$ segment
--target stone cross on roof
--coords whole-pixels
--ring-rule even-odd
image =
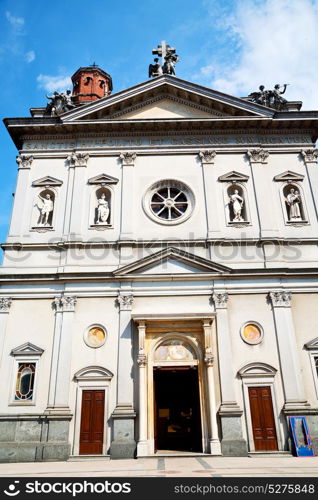
[[[162,65],[164,65],[165,61],[165,57],[166,57],[168,53],[170,55],[175,54],[176,50],[176,49],[167,45],[165,40],[164,39],[161,43],[161,45],[158,45],[157,48],[156,48],[152,50],[152,54],[157,55],[162,58]]]

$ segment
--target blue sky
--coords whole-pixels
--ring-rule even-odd
[[[59,0],[49,3],[38,0],[0,0],[1,117],[29,116],[29,108],[46,105],[45,93],[66,89],[70,77],[78,67],[95,63],[112,75],[115,92],[146,80],[148,64],[152,61],[151,50],[163,39],[177,48],[180,60],[176,68],[178,77],[211,87],[238,96],[246,95],[262,84],[271,89],[277,83],[289,83],[287,99],[303,100],[305,109],[318,109],[318,66],[316,62],[318,42],[318,0],[160,0],[89,0]],[[17,173],[15,159],[17,152],[2,124],[0,130],[1,159],[0,214],[0,241],[4,242],[6,237]]]

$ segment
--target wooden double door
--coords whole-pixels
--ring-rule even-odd
[[[276,429],[273,408],[271,393],[271,389],[268,385],[263,387],[249,387],[249,398],[251,414],[252,426],[255,450],[256,451],[274,451],[278,450]]]
[[[105,410],[105,390],[83,390],[82,395],[81,423],[80,430],[80,439],[79,454],[90,454],[94,455],[103,453],[103,445]]]

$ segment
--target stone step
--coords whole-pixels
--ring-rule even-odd
[[[257,452],[248,452],[248,456],[252,458],[276,458],[274,457],[281,458],[288,458],[293,457],[293,456],[290,451],[271,451],[263,452],[265,451],[261,451]]]
[[[68,460],[68,462],[73,462],[92,461],[108,461],[110,460],[110,456],[108,455],[71,455]]]

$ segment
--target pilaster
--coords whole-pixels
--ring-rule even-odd
[[[70,372],[72,351],[72,333],[73,319],[77,298],[74,296],[68,296],[64,295],[55,298],[51,306],[55,312],[55,319],[54,332],[53,349],[51,365],[51,374],[49,390],[48,404],[46,414],[57,414],[66,415],[70,413],[69,402],[69,396],[71,376]]]
[[[133,395],[134,391],[132,345],[132,325],[131,314],[134,297],[130,292],[120,292],[117,298],[117,302],[119,307],[119,325],[118,348],[117,393],[117,402],[116,407],[112,414],[113,422],[113,440],[110,447],[110,454],[112,459],[129,458],[134,458],[136,449],[135,434],[135,420],[136,414],[134,408],[134,400]]]
[[[221,447],[218,434],[217,415],[216,406],[215,389],[214,370],[213,372],[214,358],[212,348],[212,337],[211,320],[203,320],[203,328],[205,340],[205,354],[204,361],[206,368],[208,399],[210,432],[209,441],[209,452],[213,455],[221,455]]]
[[[241,417],[243,413],[236,400],[235,387],[235,376],[233,368],[233,361],[232,346],[228,315],[228,293],[225,291],[217,291],[212,296],[215,307],[216,313],[218,348],[218,356],[221,391],[221,404],[218,413],[221,421],[222,437],[221,444],[222,454],[228,456],[247,456],[247,443],[243,437]]]
[[[268,293],[272,306],[278,347],[280,362],[280,366],[285,398],[284,411],[291,410],[308,409],[309,405],[305,398],[304,388],[301,373],[300,362],[298,356],[296,338],[291,309],[291,304],[292,292],[284,290],[281,290]]]
[[[249,159],[254,190],[260,228],[260,236],[263,237],[270,236],[278,230],[276,221],[274,211],[269,208],[272,204],[271,195],[271,190],[264,191],[264,186],[266,186],[268,182],[268,174],[267,170],[264,166],[267,162],[269,156],[269,152],[261,148],[258,148],[247,151],[247,158]]]
[[[139,438],[137,446],[137,457],[148,455],[147,426],[147,379],[146,375],[147,361],[147,357],[145,353],[145,344],[146,325],[145,321],[139,321],[138,326],[138,350],[137,363],[139,367]]]
[[[216,185],[217,187],[217,177],[215,171],[213,167],[216,154],[215,150],[205,150],[199,152],[199,157],[201,161],[202,172],[204,191],[204,196],[206,213],[207,227],[207,238],[211,238],[215,237],[215,233],[220,231],[219,219],[218,214],[217,205],[215,201],[217,198]]]
[[[73,152],[67,159],[69,163],[69,168],[74,170],[73,177],[72,205],[71,209],[70,224],[70,238],[77,241],[82,239],[82,219],[84,206],[82,192],[86,182],[86,169],[89,158],[89,153],[77,153]]]
[[[122,163],[122,190],[121,213],[121,225],[120,240],[133,240],[133,213],[134,191],[134,169],[135,161],[137,154],[130,152],[122,152],[119,157]]]
[[[12,298],[10,297],[1,297],[0,300],[0,369],[2,365],[2,359],[5,339],[7,323],[8,317],[10,310],[12,302]]]
[[[34,159],[33,156],[27,155],[21,155],[16,157],[16,161],[18,165],[18,175],[16,188],[14,197],[14,201],[11,220],[9,234],[7,241],[19,241],[22,236],[22,232],[24,216],[26,212],[26,199],[28,190],[29,182],[30,170]]]

